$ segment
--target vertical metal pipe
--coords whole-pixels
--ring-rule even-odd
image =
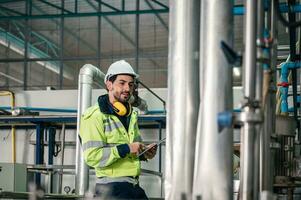
[[[245,123],[243,128],[242,129],[242,144],[241,148],[242,150],[242,154],[241,159],[242,157],[241,166],[241,173],[240,184],[241,192],[240,199],[243,200],[250,200],[254,199],[255,200],[256,194],[257,196],[258,191],[255,185],[255,176],[254,178],[255,171],[254,167],[258,167],[254,165],[255,155],[254,156],[255,141],[255,124]],[[244,112],[248,113],[249,111],[247,106],[244,110]],[[250,111],[253,112],[255,111]]]
[[[271,109],[270,113],[271,119],[271,133],[275,133],[276,125],[275,126],[276,120],[276,114],[275,116],[276,110],[276,96],[277,84],[276,86],[277,80],[277,57],[278,37],[278,22],[277,15],[275,12],[275,8],[276,10],[278,5],[275,5],[275,1],[273,0],[271,2],[271,8],[271,26],[270,30],[271,34],[271,38],[273,38],[272,48],[271,53],[271,65],[270,63],[271,69],[271,85],[270,104]]]
[[[272,192],[271,187],[271,183],[270,185],[272,179],[270,171],[271,171],[271,156],[270,145],[271,129],[268,128],[271,123],[269,116],[265,114],[265,119],[262,125],[257,126],[256,136],[260,139],[260,154],[259,177],[259,189],[260,193],[267,192]],[[266,114],[269,109],[270,104],[266,101],[269,101],[270,85],[270,76],[271,72],[270,68],[263,70],[263,64],[258,62],[256,72],[256,100],[263,103],[261,107]],[[258,0],[258,8],[257,6],[258,13],[257,36],[257,42],[260,38],[260,44],[264,45],[263,41],[264,35],[264,29],[269,27],[266,27],[264,9],[264,0]],[[262,47],[258,48],[259,57],[263,57]],[[264,79],[262,83],[263,71],[264,73]],[[256,180],[254,181],[255,185],[258,185]],[[258,137],[258,133],[261,135]],[[257,143],[256,139],[255,141],[256,145]],[[270,14],[267,15],[270,16]]]
[[[56,129],[53,127],[49,127],[48,130],[48,165],[53,165],[54,147],[55,149],[55,137]]]
[[[191,199],[192,192],[194,160],[195,145],[195,141],[199,103],[199,56],[199,30],[200,8],[200,0],[193,0],[189,1],[181,0],[170,1],[170,23],[169,42],[168,83],[168,96],[167,131],[166,154],[166,163],[165,172],[166,176],[165,183],[165,199],[173,200],[182,199]]]
[[[264,36],[264,0],[258,0],[258,5],[257,9],[258,13],[257,34],[257,58],[262,58],[263,56],[263,47],[261,47],[265,44],[263,42]],[[263,84],[263,64],[262,62],[258,62],[256,68],[256,84],[254,84],[256,87],[256,92],[255,96],[256,100],[260,102],[262,99],[262,94],[263,88],[262,90]]]
[[[61,194],[62,192],[63,175],[64,159],[65,143],[65,123],[62,124],[61,137],[61,167],[59,176],[59,180],[58,193]]]
[[[44,129],[43,125],[39,123],[39,124],[36,125],[36,140],[35,157],[35,164],[40,165],[38,164],[43,164],[43,137]],[[40,173],[36,173],[35,176],[35,181],[36,185],[40,185],[41,181],[41,175]]]
[[[233,132],[232,128],[225,128],[220,130],[217,123],[217,117],[219,112],[227,111],[233,109],[232,87],[232,67],[230,67],[220,47],[221,40],[232,46],[233,44],[233,14],[232,16],[233,0],[227,0],[223,1],[215,0],[203,0],[201,4],[201,15],[200,66],[201,70],[200,75],[203,79],[201,80],[201,100],[196,143],[196,147],[193,196],[197,199],[221,199],[228,200],[233,199],[233,165],[232,161],[233,155]]]
[[[257,29],[256,25],[257,19],[257,0],[248,0],[244,2],[246,3],[245,26],[246,27],[244,31],[245,35],[245,48],[244,63],[243,78],[244,92],[244,96],[247,98],[254,99],[255,97],[255,83],[254,85],[256,74],[256,37]]]
[[[272,43],[270,56],[271,60],[269,64],[271,69],[265,71],[264,75],[266,80],[263,82],[265,83],[263,95],[266,96],[263,101],[264,115],[264,119],[261,137],[261,152],[260,160],[261,158],[260,164],[261,162],[260,169],[260,190],[263,194],[263,192],[273,193],[273,166],[272,162],[273,158],[270,145],[271,143],[271,134],[275,132],[275,128],[273,128],[273,123],[275,116],[275,80],[276,80],[274,76],[276,71],[276,66],[277,52],[275,55],[275,51],[277,51],[277,44],[275,45],[277,39],[274,32],[274,24],[277,24],[277,19],[275,19],[275,14],[273,8],[273,3],[272,1],[270,10],[268,10],[266,20],[266,26],[269,31],[270,29],[270,37],[273,38],[273,43]]]
[[[83,195],[88,190],[89,184],[89,168],[85,163],[82,154],[81,144],[81,140],[79,135],[81,114],[89,107],[91,106],[92,90],[92,85],[94,81],[97,81],[101,86],[105,87],[104,82],[104,75],[99,69],[94,66],[90,64],[85,64],[81,69],[79,75],[78,88],[79,86],[78,93],[78,102],[77,123],[77,127],[76,150],[76,167],[75,182],[75,186],[76,194]]]
[[[244,97],[246,100],[246,104],[243,108],[243,112],[247,115],[254,114],[255,112],[254,102],[256,99],[256,89],[255,85],[256,75],[256,53],[257,15],[257,0],[246,0],[245,29],[245,53],[244,60],[243,77]],[[255,124],[249,122],[245,122],[242,128],[241,147],[241,155],[242,161],[240,189],[241,191],[240,200],[247,200],[256,199],[258,194],[258,189],[256,185],[257,176],[255,179],[255,177],[257,174],[257,169],[256,155],[254,151],[256,148],[255,142],[256,134]]]
[[[264,119],[265,119],[262,126],[263,126],[261,137],[261,152],[260,180],[260,190],[263,191],[267,191],[272,192],[272,184],[273,176],[272,167],[273,165],[271,164],[272,160],[271,149],[270,145],[271,143],[271,135],[273,132],[272,124],[273,124],[272,120],[272,116],[275,115],[275,109],[273,109],[274,105],[276,105],[271,103],[271,91],[267,95],[265,107],[264,112]],[[270,91],[270,86],[269,85],[269,89]]]
[[[266,108],[264,112],[264,122],[263,127],[264,131],[265,151],[265,164],[263,167],[263,175],[262,177],[261,188],[263,192],[265,190],[269,192],[273,192],[273,185],[274,165],[275,151],[273,152],[270,147],[271,141],[271,135],[275,133],[276,109],[276,90],[277,72],[276,68],[277,62],[277,52],[278,40],[277,42],[278,34],[278,23],[277,16],[275,12],[276,6],[274,1],[271,1],[271,12],[268,25],[270,30],[270,36],[273,40],[271,48],[271,57],[270,66],[271,70],[270,75],[270,80],[269,91],[266,102]]]
[[[260,181],[261,167],[260,167],[262,163],[261,160],[263,151],[261,151],[261,145],[263,132],[262,125],[260,124],[256,126],[255,135],[254,164],[254,187],[257,189],[254,191],[260,191]],[[264,57],[263,53],[264,39],[264,5],[264,0],[258,0],[257,13],[258,11],[257,26],[257,58],[263,59],[262,58]],[[257,62],[256,69],[256,88],[255,97],[256,101],[261,102],[264,97],[263,96],[263,61],[259,62]],[[255,200],[259,198],[259,193],[255,193],[254,196]],[[255,112],[261,112],[261,108],[257,108]]]
[[[55,144],[55,137],[56,131],[55,127],[49,127],[48,130],[48,165],[53,165],[53,160]],[[53,175],[50,171],[47,177],[48,179],[48,188],[47,192],[49,193],[53,193]]]
[[[259,199],[260,187],[260,149],[261,135],[263,134],[260,134],[262,129],[261,124],[259,124],[254,127],[255,128],[254,133],[254,150],[253,148],[254,154],[254,162],[253,166],[254,178],[253,184],[254,190],[254,199]],[[257,111],[260,112],[259,108]]]

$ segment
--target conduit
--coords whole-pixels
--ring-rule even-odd
[[[99,69],[94,66],[90,64],[85,64],[80,70],[79,74],[78,89],[78,102],[77,123],[77,127],[76,150],[76,167],[75,182],[75,186],[76,194],[80,195],[84,195],[87,190],[88,190],[89,186],[89,168],[85,163],[83,158],[80,140],[79,134],[80,126],[80,122],[81,116],[87,108],[91,106],[92,90],[94,81],[104,88],[105,88],[104,79],[105,75]]]

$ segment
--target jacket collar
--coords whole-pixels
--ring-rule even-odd
[[[108,94],[104,94],[106,95],[102,95],[98,97],[98,104],[101,112],[105,114],[114,114],[114,111],[112,106],[110,102],[109,103],[109,99]]]

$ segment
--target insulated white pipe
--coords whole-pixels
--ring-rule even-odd
[[[96,82],[104,88],[105,88],[104,79],[105,75],[99,69],[94,66],[90,64],[85,64],[80,70],[79,76],[78,87],[78,102],[77,123],[77,127],[76,150],[76,165],[75,184],[76,194],[80,195],[84,195],[87,190],[88,190],[89,186],[89,168],[85,163],[83,158],[80,140],[79,135],[81,114],[89,107],[91,106],[92,90],[93,82]]]
[[[194,0],[186,1],[184,0],[175,0],[170,2],[170,18],[169,47],[168,81],[167,124],[166,162],[165,173],[165,199],[169,200],[188,199],[192,199],[193,170],[194,166],[194,161],[195,139],[200,98],[199,93],[199,30],[200,0]]]
[[[218,112],[233,111],[232,84],[232,68],[227,61],[225,56],[222,51],[221,46],[221,40],[232,46],[233,42],[233,16],[232,12],[233,4],[233,0],[203,0],[201,4],[201,29],[200,64],[201,69],[200,73],[202,77],[201,82],[201,101],[196,142],[195,167],[194,176],[193,199],[233,200],[233,165],[232,161],[233,155],[233,132],[232,128],[227,128],[219,129],[217,121]]]

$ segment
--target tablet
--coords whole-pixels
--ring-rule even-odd
[[[162,144],[166,139],[167,138],[164,138],[162,139],[156,143],[155,144],[154,146],[147,148],[140,153],[138,154],[138,158],[139,157],[149,150],[155,146],[158,146]]]

